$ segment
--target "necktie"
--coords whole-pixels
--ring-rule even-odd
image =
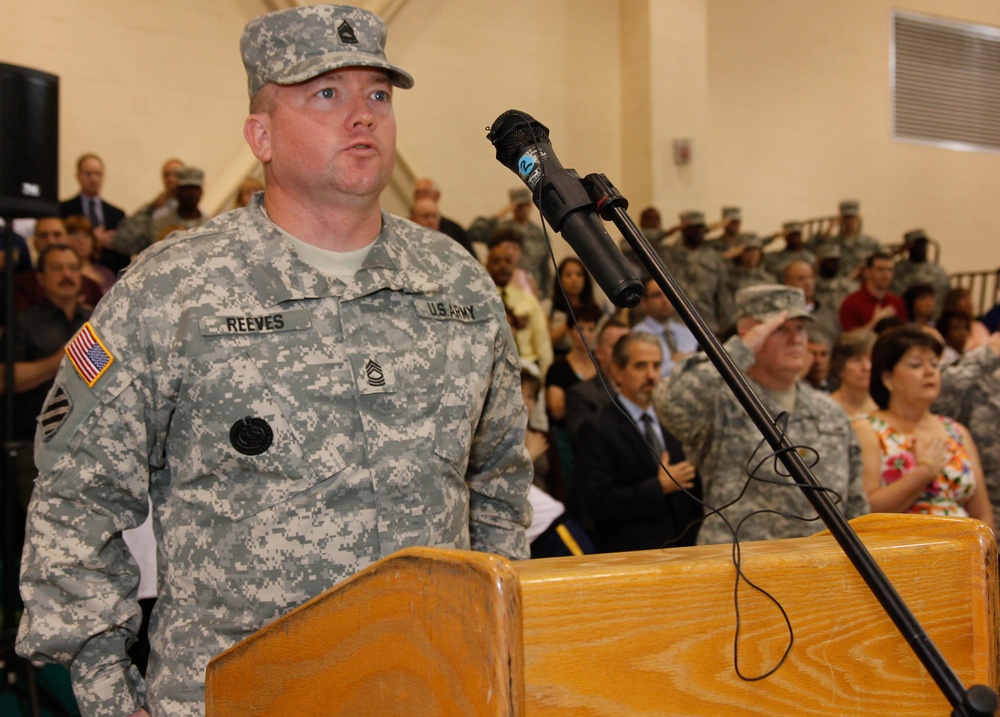
[[[99,214],[98,205],[97,207],[98,200],[92,197],[86,197],[87,207],[87,216],[93,228],[96,228],[101,225]]]
[[[677,345],[676,340],[669,327],[665,325],[663,333],[664,339],[669,351],[669,359],[672,358],[677,352]],[[665,360],[668,357],[664,357]]]
[[[657,431],[652,418],[649,414],[644,413],[640,419],[643,425],[643,431],[645,439],[655,452],[657,458],[661,455],[664,449],[662,441]]]

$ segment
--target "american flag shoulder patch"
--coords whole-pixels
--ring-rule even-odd
[[[48,441],[59,429],[72,410],[72,403],[67,393],[62,385],[57,385],[44,406],[38,420],[44,440]]]
[[[71,362],[88,386],[93,387],[99,378],[105,373],[115,360],[113,356],[100,340],[91,324],[87,322],[81,328],[66,347],[65,351]]]

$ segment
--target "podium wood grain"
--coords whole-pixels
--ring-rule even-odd
[[[740,679],[734,671],[734,572],[729,545],[511,563],[496,557],[452,551],[412,549],[387,558],[269,626],[215,660],[208,672],[208,717],[309,714],[342,715],[652,716],[743,715],[947,715],[952,711],[935,684],[828,533],[808,538],[743,544],[742,567],[748,577],[772,594],[787,611],[795,637],[790,654],[774,675],[751,683]],[[963,683],[998,685],[996,544],[988,530],[975,520],[873,514],[853,521],[856,530]],[[774,668],[788,644],[787,629],[775,605],[745,586],[740,589],[739,664],[745,675],[758,675]]]

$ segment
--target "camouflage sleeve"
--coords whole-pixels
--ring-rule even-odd
[[[83,714],[97,717],[129,715],[144,704],[144,683],[124,651],[137,632],[142,617],[136,600],[139,572],[121,536],[122,531],[139,525],[146,519],[150,453],[155,439],[146,422],[153,413],[153,393],[140,377],[150,374],[141,365],[142,352],[122,353],[122,346],[137,346],[142,329],[139,321],[126,310],[115,316],[115,308],[132,306],[134,299],[120,282],[99,309],[94,320],[80,331],[94,330],[112,360],[95,380],[86,379],[68,358],[64,360],[46,403],[36,440],[35,461],[39,471],[29,510],[21,572],[21,592],[25,606],[17,640],[17,653],[30,659],[63,664],[71,669],[74,693]],[[46,424],[45,415],[56,417]]]
[[[153,240],[152,233],[152,207],[143,207],[135,215],[125,218],[120,222],[112,239],[109,248],[127,256],[137,254],[152,244]]]
[[[963,355],[959,360],[943,369],[941,376],[941,389],[939,397],[932,407],[933,411],[963,423],[968,421],[966,399],[972,387],[984,377],[989,375],[1000,366],[1000,357],[988,346],[981,346]]]
[[[862,463],[860,443],[853,429],[849,429],[847,433],[849,442],[848,449],[849,474],[848,493],[840,507],[844,515],[848,520],[871,512],[867,496],[862,480]]]
[[[487,243],[490,236],[499,224],[499,220],[494,217],[478,217],[472,224],[467,231],[467,235],[470,242],[475,243]]]
[[[470,493],[470,539],[473,550],[499,554],[512,559],[526,559],[530,556],[525,531],[531,520],[531,510],[527,497],[533,475],[533,467],[524,442],[527,416],[520,388],[520,369],[512,336],[504,321],[495,339],[492,375],[482,413],[476,427],[470,452],[466,480]]]
[[[715,412],[715,401],[720,391],[730,392],[718,371],[705,354],[699,353],[685,361],[675,369],[665,389],[659,390],[654,394],[654,407],[667,429],[682,442],[686,456],[696,465],[701,465],[711,443]],[[744,371],[754,364],[754,355],[738,336],[733,336],[724,346],[739,370]]]
[[[719,332],[725,332],[733,323],[735,316],[734,293],[730,288],[729,275],[729,271],[725,263],[720,261],[721,280],[717,292],[716,304],[717,308],[716,315],[717,324],[719,328]]]

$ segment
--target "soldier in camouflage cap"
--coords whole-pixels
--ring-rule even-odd
[[[499,296],[482,266],[452,240],[382,211],[379,198],[391,175],[396,152],[392,91],[413,81],[383,58],[384,28],[375,16],[353,8],[322,6],[280,11],[249,24],[242,43],[254,108],[244,127],[248,145],[265,167],[266,189],[247,205],[150,247],[112,289],[72,341],[40,419],[36,443],[37,479],[29,516],[21,586],[25,609],[16,646],[22,656],[70,665],[80,709],[87,716],[203,715],[205,667],[211,658],[277,617],[380,558],[409,545],[429,545],[490,551],[514,558],[528,557],[524,531],[531,514],[526,498],[533,471],[524,443],[526,417],[519,389],[519,364]],[[145,680],[130,665],[124,649],[139,627],[138,574],[120,533],[144,522],[147,500],[151,500],[158,551],[159,598],[152,617],[150,662]]]
[[[707,507],[721,509],[726,522],[716,514],[707,516],[698,537],[699,544],[731,542],[737,525],[746,519],[739,531],[739,540],[760,540],[806,536],[823,529],[821,524],[785,517],[776,513],[813,518],[817,516],[800,490],[775,471],[773,460],[763,461],[752,480],[747,476],[746,467],[766,455],[766,448],[751,461],[761,436],[711,363],[701,354],[687,360],[673,375],[669,384],[658,388],[653,401],[666,427],[682,441],[687,458],[699,468]],[[814,448],[819,460],[812,470],[823,485],[842,496],[841,509],[849,519],[868,512],[867,498],[861,482],[860,447],[843,411],[830,398],[799,379],[808,364],[806,321],[808,315],[802,290],[792,287],[772,285],[748,287],[737,294],[737,333],[724,346],[773,417],[788,413],[787,436],[793,445]]]
[[[904,246],[907,251],[907,257],[896,262],[891,290],[901,296],[911,287],[921,284],[929,284],[934,288],[937,310],[941,309],[945,296],[951,287],[950,277],[945,269],[937,263],[929,260],[928,253],[930,239],[922,228],[908,231],[904,236]]]

